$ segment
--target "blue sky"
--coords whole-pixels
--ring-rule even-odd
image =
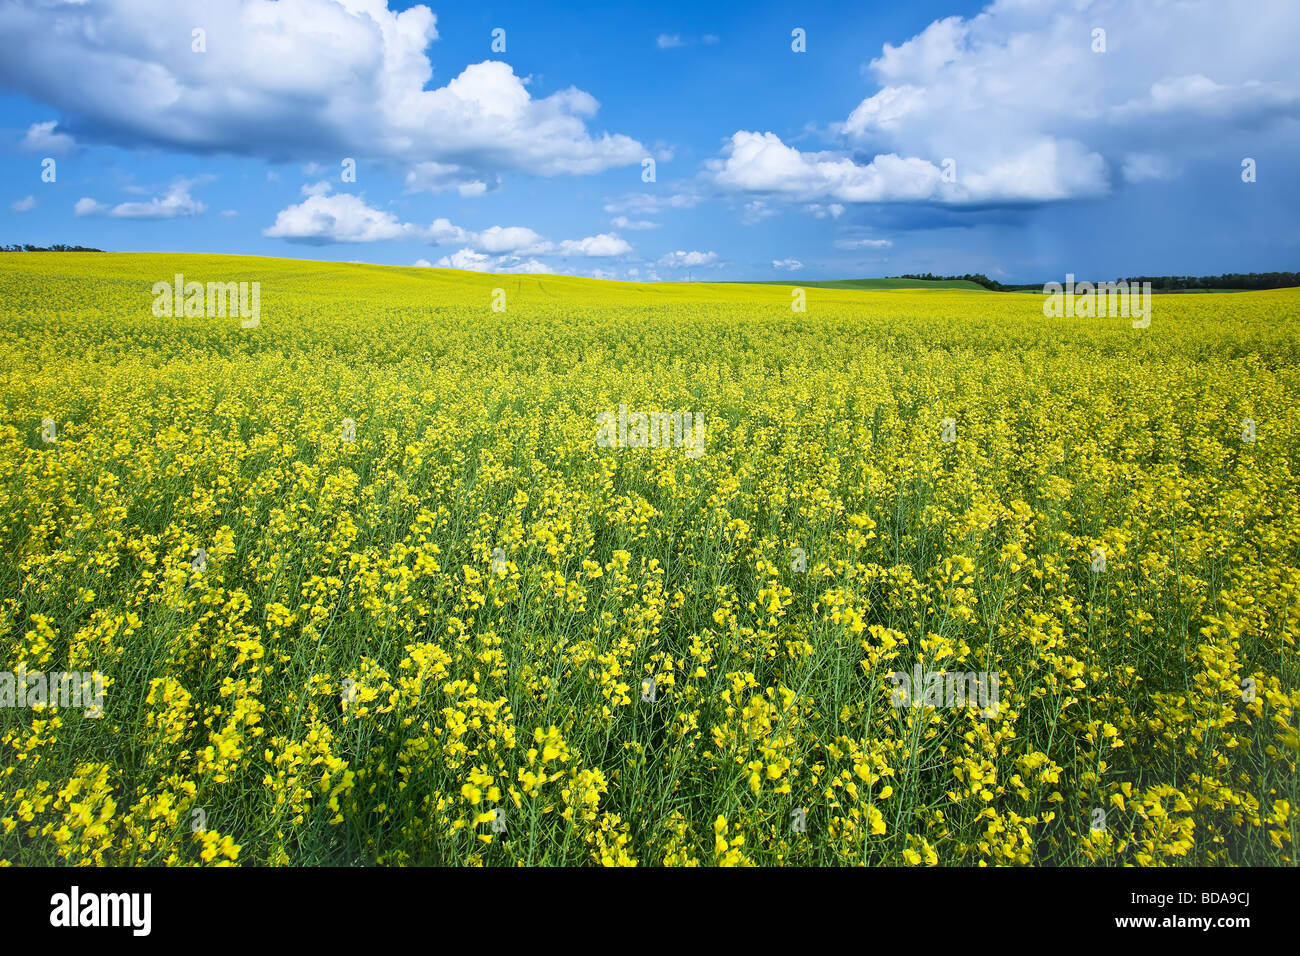
[[[792,4],[413,4],[372,0],[8,0],[0,6],[0,242],[81,244],[112,250],[191,251],[578,274],[625,279],[785,279],[979,272],[1007,281],[1300,268],[1300,73],[1294,62],[1300,3],[1263,0],[1242,8],[1216,0],[1118,0]],[[655,159],[655,182],[643,182],[644,159]],[[505,51],[492,50],[493,30],[504,29]],[[794,29],[805,31],[805,51],[792,50]],[[356,181],[344,181],[344,160],[355,159]],[[1253,160],[1255,181],[1243,182],[1244,160]]]

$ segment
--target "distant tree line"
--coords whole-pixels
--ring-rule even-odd
[[[0,245],[0,251],[9,252],[102,252],[103,250],[75,245],[55,244],[47,247],[43,247],[30,244],[10,244],[8,245]]]
[[[904,279],[932,281],[956,281],[961,280],[975,283],[995,291],[1019,288],[1015,286],[1005,286],[989,278],[983,274],[968,274],[957,276],[941,276],[930,273],[923,274],[906,274],[900,277]]]
[[[1300,286],[1300,273],[1294,272],[1238,273],[1211,276],[1141,276],[1115,280],[1116,282],[1139,283],[1150,282],[1153,291],[1203,290],[1215,289],[1262,290]],[[994,291],[1011,291],[1042,290],[1043,284],[1003,284],[982,274],[969,274],[949,276],[942,276],[926,273],[900,276],[905,279],[933,281],[950,281],[963,280],[975,283]]]
[[[1153,290],[1237,289],[1246,290],[1273,289],[1300,286],[1300,273],[1295,272],[1238,273],[1199,277],[1189,276],[1144,276],[1129,278],[1127,282],[1150,282]]]

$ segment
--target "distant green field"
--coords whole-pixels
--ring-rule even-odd
[[[898,278],[865,278],[861,279],[796,281],[774,280],[761,280],[744,284],[764,284],[835,289],[880,290],[901,289],[916,289],[990,291],[974,282],[963,280],[943,280],[935,281]]]

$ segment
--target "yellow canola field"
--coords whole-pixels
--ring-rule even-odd
[[[0,860],[10,864],[897,865],[1294,864],[1297,838],[1300,592],[1300,291],[1156,296],[1149,328],[1121,318],[1045,318],[1037,294],[807,289],[807,312],[792,312],[788,286],[647,284],[220,256],[0,253],[0,672],[0,807]],[[184,281],[260,283],[260,322],[248,329],[234,316],[156,317],[154,284]],[[15,675],[99,674],[103,710],[28,700]],[[704,425],[701,454],[689,454],[664,423],[658,447],[636,447],[637,412],[690,413]],[[952,699],[952,675],[967,675],[996,701]],[[597,431],[623,405],[629,425],[611,445]]]

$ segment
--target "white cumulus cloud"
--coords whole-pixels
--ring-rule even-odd
[[[685,251],[679,250],[666,254],[657,262],[661,267],[674,268],[696,267],[716,264],[718,260],[717,252]]]
[[[475,173],[465,169],[458,165],[433,162],[423,162],[415,164],[407,173],[405,179],[406,189],[411,192],[427,192],[437,194],[445,191],[454,190],[461,196],[465,198],[483,195],[500,183],[495,177],[491,185]]]
[[[1300,72],[1296,72],[1293,37],[1300,34],[1300,6],[1288,0],[1261,0],[1246,14],[1228,4],[1195,0],[1071,0],[995,0],[974,16],[941,18],[898,45],[886,44],[864,71],[879,86],[837,126],[844,149],[809,153],[787,145],[774,133],[739,130],[708,170],[722,189],[808,201],[869,202],[923,201],[953,205],[1048,202],[1107,195],[1119,177],[1137,183],[1178,175],[1180,156],[1207,148],[1209,127],[1224,135],[1295,122],[1300,116]],[[1105,52],[1094,51],[1094,28],[1106,29]]]
[[[493,253],[512,252],[522,254],[528,254],[548,251],[551,244],[533,230],[522,226],[503,227],[494,225],[473,235],[473,244],[476,248]]]
[[[625,255],[632,251],[631,245],[615,234],[601,234],[576,240],[565,240],[560,243],[559,252],[567,256],[610,257]]]
[[[70,152],[76,145],[74,137],[68,134],[56,131],[57,120],[31,124],[19,144],[20,150],[58,156]]]
[[[419,239],[427,233],[415,224],[400,222],[394,214],[368,206],[359,196],[347,193],[334,194],[310,193],[303,201],[280,210],[273,225],[263,230],[264,236],[314,244],[333,242],[369,242],[398,239]]]
[[[414,165],[430,162],[457,167],[453,182],[471,192],[492,180],[474,171],[507,169],[541,175],[596,173],[612,167],[639,164],[647,149],[631,137],[588,128],[600,105],[591,94],[572,87],[536,98],[509,64],[494,59],[471,64],[437,86],[428,50],[438,38],[435,14],[424,4],[396,11],[384,0],[127,0],[113,3],[53,3],[48,0],[8,0],[0,6],[0,85],[61,111],[72,128],[118,144],[155,145],[204,154],[220,151],[286,159],[320,160],[361,154]],[[206,52],[192,51],[192,29],[206,29]],[[36,137],[60,136],[50,127]]]
[[[715,182],[724,189],[772,194],[795,200],[831,198],[844,202],[872,202],[925,199],[934,194],[942,172],[937,166],[920,158],[903,158],[893,154],[879,155],[870,164],[860,165],[848,157],[830,152],[807,153],[787,145],[774,133],[739,131],[732,136],[725,159],[712,160],[709,164]]]
[[[611,220],[611,224],[618,229],[630,231],[646,230],[660,228],[662,224],[648,220],[636,220],[630,219],[626,216],[619,215],[615,217]]]
[[[444,268],[452,268],[479,272],[544,274],[551,271],[545,264],[532,257],[525,259],[519,256],[511,255],[494,256],[466,247],[439,259],[437,265]]]
[[[74,213],[78,216],[103,215],[113,218],[155,220],[196,216],[205,211],[206,206],[191,195],[190,189],[198,180],[182,180],[175,181],[163,196],[143,201],[126,202],[110,205],[88,197],[80,198],[74,206]]]
[[[492,257],[469,248],[462,248],[456,252],[441,258],[437,263],[440,267],[483,272],[491,271]]]

